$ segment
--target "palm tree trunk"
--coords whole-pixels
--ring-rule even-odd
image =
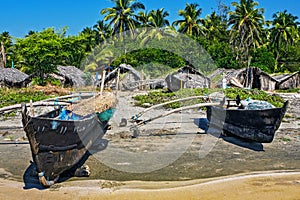
[[[5,68],[6,66],[6,62],[7,62],[5,50],[3,43],[1,41],[1,52],[0,50],[1,55],[0,66],[1,68]]]

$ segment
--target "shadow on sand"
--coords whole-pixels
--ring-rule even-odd
[[[108,144],[108,140],[105,139],[101,139],[93,144],[93,146],[88,149],[88,150],[77,164],[76,164],[70,169],[66,171],[61,174],[60,175],[58,180],[57,183],[60,183],[65,181],[73,177],[84,177],[84,175],[78,176],[77,175],[76,170],[80,169],[84,164],[89,157],[89,156],[93,155],[93,154],[103,150],[106,149],[106,148]],[[38,173],[37,173],[35,164],[31,160],[30,164],[26,170],[23,175],[23,181],[25,185],[24,185],[23,189],[37,189],[41,190],[46,189],[39,182]]]
[[[226,136],[218,134],[210,134],[216,137],[221,138],[225,141],[229,143],[233,144],[240,147],[249,149],[255,151],[264,151],[262,143],[252,141],[244,140],[244,139],[233,136]],[[200,128],[206,132],[202,132],[206,134],[209,128],[209,120],[208,122],[207,118],[195,118],[194,120],[194,124],[195,124]]]

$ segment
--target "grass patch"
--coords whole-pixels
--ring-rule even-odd
[[[285,114],[284,117],[287,118],[294,118],[294,116],[290,114]]]
[[[290,142],[292,140],[289,138],[281,137],[280,140],[284,142]]]
[[[15,89],[0,88],[0,108],[11,105],[18,104],[23,102],[28,103],[31,99],[33,102],[42,100],[53,97],[54,96],[49,95],[45,95],[42,91],[36,91],[29,88]]]
[[[281,93],[298,93],[296,92],[300,91],[300,88],[294,88],[292,89],[280,90],[276,90],[276,92]]]

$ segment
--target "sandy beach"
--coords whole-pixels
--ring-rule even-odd
[[[140,135],[136,138],[130,138],[131,132],[128,127],[117,127],[121,116],[129,117],[133,114],[138,112],[142,109],[133,107],[129,94],[120,93],[120,106],[117,111],[117,115],[111,120],[112,130],[108,131],[104,139],[107,143],[107,147],[103,150],[94,152],[85,163],[91,167],[91,176],[87,178],[71,178],[61,182],[48,189],[43,189],[34,182],[27,182],[26,175],[30,167],[31,154],[29,146],[24,139],[25,134],[21,126],[19,117],[0,122],[0,154],[2,158],[0,162],[0,199],[35,199],[39,198],[80,199],[215,199],[300,199],[300,141],[299,94],[284,95],[284,99],[290,99],[290,106],[285,118],[272,143],[263,144],[244,141],[231,137],[211,137],[203,133],[196,125],[196,119],[205,117],[205,112],[198,110],[184,111],[150,123],[140,128]],[[118,160],[119,150],[126,153],[128,157]],[[155,110],[146,117],[160,114],[163,110]],[[151,157],[152,152],[161,157]]]

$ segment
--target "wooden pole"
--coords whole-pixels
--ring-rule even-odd
[[[33,102],[34,101],[30,100],[30,108],[31,116],[34,117],[34,111],[33,106]]]
[[[116,88],[117,92],[119,90],[119,86],[120,76],[120,68],[118,68],[117,75]]]
[[[39,102],[32,103],[32,107],[45,106],[55,106],[59,105],[64,106],[71,104],[69,103],[62,102],[56,103],[58,102],[41,102],[43,101]],[[12,110],[21,109],[21,104],[16,104],[14,105],[0,108],[0,113],[7,112]],[[25,105],[28,106],[26,107],[30,106],[30,103],[29,103]]]
[[[174,109],[170,111],[168,111],[162,114],[143,121],[139,122],[135,125],[133,126],[138,126],[145,125],[147,123],[157,119],[163,117],[167,116],[171,114],[185,110],[197,108],[211,106],[217,106],[221,104],[219,103],[199,103],[201,104],[197,104],[189,106],[182,107]]]
[[[106,74],[106,73],[105,69],[103,72],[101,86],[100,91],[100,95],[102,95],[104,87],[105,78]]]

